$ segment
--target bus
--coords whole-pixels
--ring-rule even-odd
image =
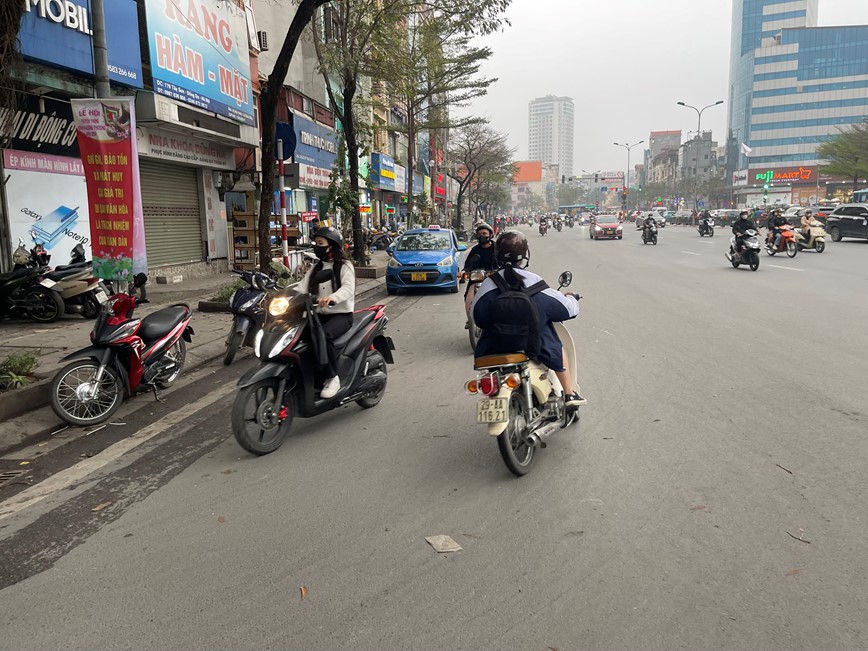
[[[852,203],[868,203],[868,188],[860,190],[854,191],[852,199]]]

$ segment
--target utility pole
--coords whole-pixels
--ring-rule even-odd
[[[111,91],[109,79],[104,12],[104,0],[91,0],[91,17],[93,32],[92,38],[93,50],[93,60],[95,79],[95,94],[97,98],[111,98]]]

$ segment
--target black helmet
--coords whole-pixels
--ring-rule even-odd
[[[340,231],[332,227],[322,227],[317,230],[314,235],[314,239],[318,237],[322,237],[329,241],[333,247],[342,248],[344,241],[344,239]]]
[[[496,259],[500,265],[511,265],[518,268],[523,262],[525,267],[530,260],[530,253],[528,243],[525,236],[522,232],[515,230],[507,230],[498,235],[496,242]]]

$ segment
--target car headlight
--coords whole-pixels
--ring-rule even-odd
[[[277,296],[270,301],[268,308],[269,315],[278,316],[286,313],[290,304],[289,298],[282,296]]]
[[[271,358],[283,351],[293,340],[300,326],[295,326],[283,335],[281,337],[274,345],[269,353],[268,357]]]
[[[595,230],[598,231],[602,231],[603,229],[599,226],[595,226]]]
[[[393,257],[391,258],[390,258],[388,263],[388,267],[393,268],[399,268],[403,265],[399,262]]]
[[[454,262],[454,258],[450,255],[445,258],[439,262],[438,261],[437,266],[451,266]]]
[[[618,231],[622,231],[622,226],[619,225],[616,230]]]

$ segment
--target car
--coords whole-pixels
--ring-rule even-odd
[[[635,223],[637,230],[641,230],[645,219],[652,215],[658,228],[664,228],[666,225],[666,218],[663,212],[655,209],[656,210],[645,211],[638,216]]]
[[[596,217],[594,222],[589,231],[590,238],[594,240],[601,239],[622,239],[623,235],[623,227],[616,214],[601,214]]]
[[[818,204],[807,206],[812,212],[814,217],[818,220],[824,223],[829,215],[834,211],[838,204],[827,203],[825,204]]]
[[[868,239],[868,203],[850,203],[841,204],[826,217],[825,229],[833,241],[838,242],[844,237],[850,237],[864,239]]]
[[[465,251],[468,247],[459,243],[454,231],[434,225],[425,228],[420,228],[406,231],[386,250],[390,257],[387,267],[386,286],[388,294],[395,294],[399,289],[418,288],[443,288],[457,294],[459,283],[459,253]]]

